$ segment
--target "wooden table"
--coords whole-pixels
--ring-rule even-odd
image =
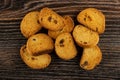
[[[43,80],[83,80],[81,79],[90,80],[116,80],[120,79],[120,0],[0,0],[0,80],[4,80],[9,79],[14,80],[31,79],[36,80],[34,79]],[[19,54],[19,50],[22,45],[26,43],[26,40],[22,35],[20,31],[20,23],[25,14],[31,11],[38,10],[39,10],[44,7],[48,7],[51,8],[55,11],[62,15],[70,15],[75,21],[76,26],[78,23],[76,19],[76,15],[82,10],[88,7],[92,7],[96,8],[100,10],[105,14],[106,18],[106,30],[104,34],[100,35],[100,40],[98,45],[99,45],[103,53],[103,58],[101,64],[95,68],[96,69],[90,71],[86,71],[80,68],[79,65],[80,56],[82,52],[83,51],[79,50],[78,55],[73,59],[68,61],[64,61],[58,58],[56,54],[55,53],[51,53],[52,58],[52,62],[49,67],[43,70],[34,70],[29,68],[25,65],[21,59]]]

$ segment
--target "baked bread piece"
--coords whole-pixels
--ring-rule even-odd
[[[28,38],[36,33],[40,30],[41,30],[42,27],[40,23],[39,22],[39,12],[37,11],[32,11],[34,12],[30,12],[24,16],[23,20],[21,22],[20,27],[21,33],[22,33],[24,37]]]
[[[77,17],[78,22],[82,24],[95,31],[99,33],[100,34],[102,34],[105,30],[105,18],[104,14],[100,11],[94,8],[88,8],[84,10],[79,13]]]
[[[27,50],[30,54],[35,56],[41,54],[46,53],[50,53],[54,48],[54,43],[52,39],[47,35],[43,33],[39,33],[39,34],[34,35],[29,38],[27,42],[27,46],[26,44],[27,48]]]
[[[94,69],[97,65],[99,65],[102,59],[102,53],[99,47],[96,45],[97,46],[86,48],[84,48],[82,56],[80,62],[80,67],[86,70],[90,70]]]
[[[41,9],[39,16],[39,20],[43,27],[49,30],[61,30],[64,26],[64,18],[59,15],[55,12],[49,8],[46,7],[46,8]]]
[[[25,63],[25,64],[31,68],[36,69],[41,69],[45,68],[49,66],[51,62],[51,56],[48,54],[42,54],[38,56],[33,56],[28,53],[26,49],[26,45],[23,45],[20,50],[20,55],[22,59]]]
[[[91,47],[96,45],[99,41],[99,37],[98,33],[91,30],[81,25],[76,25],[73,31],[73,36],[76,43],[81,47]]]
[[[62,33],[68,32],[72,32],[72,31],[74,27],[74,22],[70,16],[66,15],[64,17],[63,15],[65,26],[64,25],[63,29],[56,31],[48,30],[48,35],[54,39],[56,39],[56,37]]]
[[[58,56],[60,58],[64,60],[69,60],[74,58],[77,54],[77,50],[72,37],[70,33],[64,33],[60,34],[56,39],[55,44],[55,49],[56,53]]]

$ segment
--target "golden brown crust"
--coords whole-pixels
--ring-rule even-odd
[[[66,15],[64,17],[63,15],[65,26],[64,25],[63,29],[56,31],[48,30],[48,35],[54,39],[56,39],[56,37],[62,33],[68,32],[72,32],[72,31],[74,27],[74,22],[70,16]]]
[[[73,31],[73,36],[75,40],[76,43],[81,47],[91,47],[96,45],[99,41],[99,37],[98,33],[91,30],[81,25],[77,25],[77,27],[76,25]]]
[[[94,69],[97,65],[99,65],[102,59],[102,53],[99,47],[96,45],[97,46],[86,48],[84,48],[81,60],[80,61],[80,67],[86,70],[90,70]]]
[[[57,54],[59,58],[66,60],[69,60],[74,58],[77,54],[77,50],[74,43],[73,39],[70,33],[63,33],[59,35],[56,39],[55,44],[55,48],[56,54]]]
[[[83,47],[83,53],[80,62],[80,67],[86,70],[90,70],[94,69],[97,65],[99,65],[102,59],[102,53],[100,49],[97,45],[99,41],[99,34],[102,34],[105,30],[105,17],[102,12],[94,8],[88,8],[80,12],[77,16],[77,21],[83,25],[76,25],[74,29],[74,22],[70,16],[66,15],[62,17],[51,9],[46,7],[42,9],[41,10],[40,12],[36,11],[31,12],[26,15],[25,16],[21,22],[20,27],[21,32],[27,39],[28,37],[27,44],[22,46],[20,50],[20,55],[25,64],[31,68],[36,69],[43,69],[50,65],[51,61],[51,56],[48,54],[51,53],[53,51],[54,47],[55,46],[55,51],[58,57],[64,60],[68,60],[72,59],[77,55],[77,51],[74,41],[81,47]],[[42,27],[46,29],[48,29],[48,35],[43,33],[40,33],[36,34]],[[55,39],[55,45],[54,44],[52,38]],[[73,30],[73,37],[72,37],[71,33]]]
[[[43,27],[49,30],[58,30],[62,29],[64,25],[64,21],[63,17],[62,17],[49,8],[46,7],[46,8],[41,9],[39,16],[39,20]]]
[[[30,54],[35,56],[41,54],[46,53],[50,53],[54,48],[54,44],[52,39],[47,35],[43,33],[40,33],[32,36],[28,39],[27,43],[26,47],[27,45],[27,50]]]
[[[21,32],[23,35],[24,36],[27,38],[28,38],[33,35],[41,29],[42,27],[40,24],[38,18],[39,20],[38,15],[39,17],[39,12],[38,11],[34,11],[32,12],[28,12],[30,13],[26,14],[22,21],[20,25]]]
[[[100,11],[94,8],[88,8],[84,10],[79,13],[77,17],[78,22],[82,24],[95,31],[99,33],[100,34],[102,34],[105,30],[105,18],[104,14]]]
[[[51,62],[51,56],[48,54],[44,54],[37,56],[33,56],[28,53],[26,49],[26,45],[23,45],[20,50],[20,54],[21,58],[25,63],[25,64],[31,68],[36,69],[41,69],[45,68],[49,66]]]

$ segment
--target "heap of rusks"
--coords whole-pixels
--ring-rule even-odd
[[[74,22],[72,18],[68,15],[61,16],[49,8],[45,7],[40,10],[40,12],[38,11],[28,12],[30,13],[26,14],[21,23],[20,27],[21,33],[22,33],[24,37],[28,38],[28,39],[25,45],[22,46],[20,50],[20,54],[23,61],[30,67],[34,69],[41,69],[45,68],[50,65],[51,61],[51,57],[49,53],[51,53],[55,48],[55,51],[58,57],[64,60],[69,60],[74,58],[77,54],[78,53],[76,47],[75,43],[79,46],[83,48],[83,52],[82,56],[80,60],[80,67],[86,70],[91,70],[95,68],[101,61],[102,57],[102,53],[100,49],[97,45],[99,41],[99,34],[101,34],[104,32],[105,28],[105,17],[102,12],[94,8],[88,8],[80,12],[77,16],[77,21],[81,24],[77,25],[74,25]],[[48,30],[48,34],[44,33],[37,33],[43,28],[44,28]]]

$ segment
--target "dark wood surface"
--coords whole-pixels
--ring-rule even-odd
[[[14,80],[31,79],[36,80],[34,79],[43,80],[84,80],[82,79],[89,80],[116,80],[120,79],[120,0],[0,0],[0,80],[4,80],[9,79]],[[51,53],[52,58],[52,62],[49,67],[43,70],[34,70],[27,67],[23,62],[20,57],[19,52],[20,47],[24,44],[25,44],[26,40],[22,35],[20,32],[19,26],[22,19],[25,14],[31,11],[38,10],[39,10],[44,7],[49,7],[56,11],[57,12],[62,15],[69,15],[75,20],[75,24],[78,24],[76,20],[76,15],[82,10],[88,7],[94,7],[100,10],[105,14],[106,18],[106,30],[104,34],[100,35],[100,41],[98,45],[99,45],[103,53],[103,58],[101,64],[95,68],[96,69],[90,71],[86,71],[80,68],[79,65],[80,56],[82,52],[79,48],[78,56],[77,56],[73,59],[68,61],[64,61],[58,58],[55,53]]]

